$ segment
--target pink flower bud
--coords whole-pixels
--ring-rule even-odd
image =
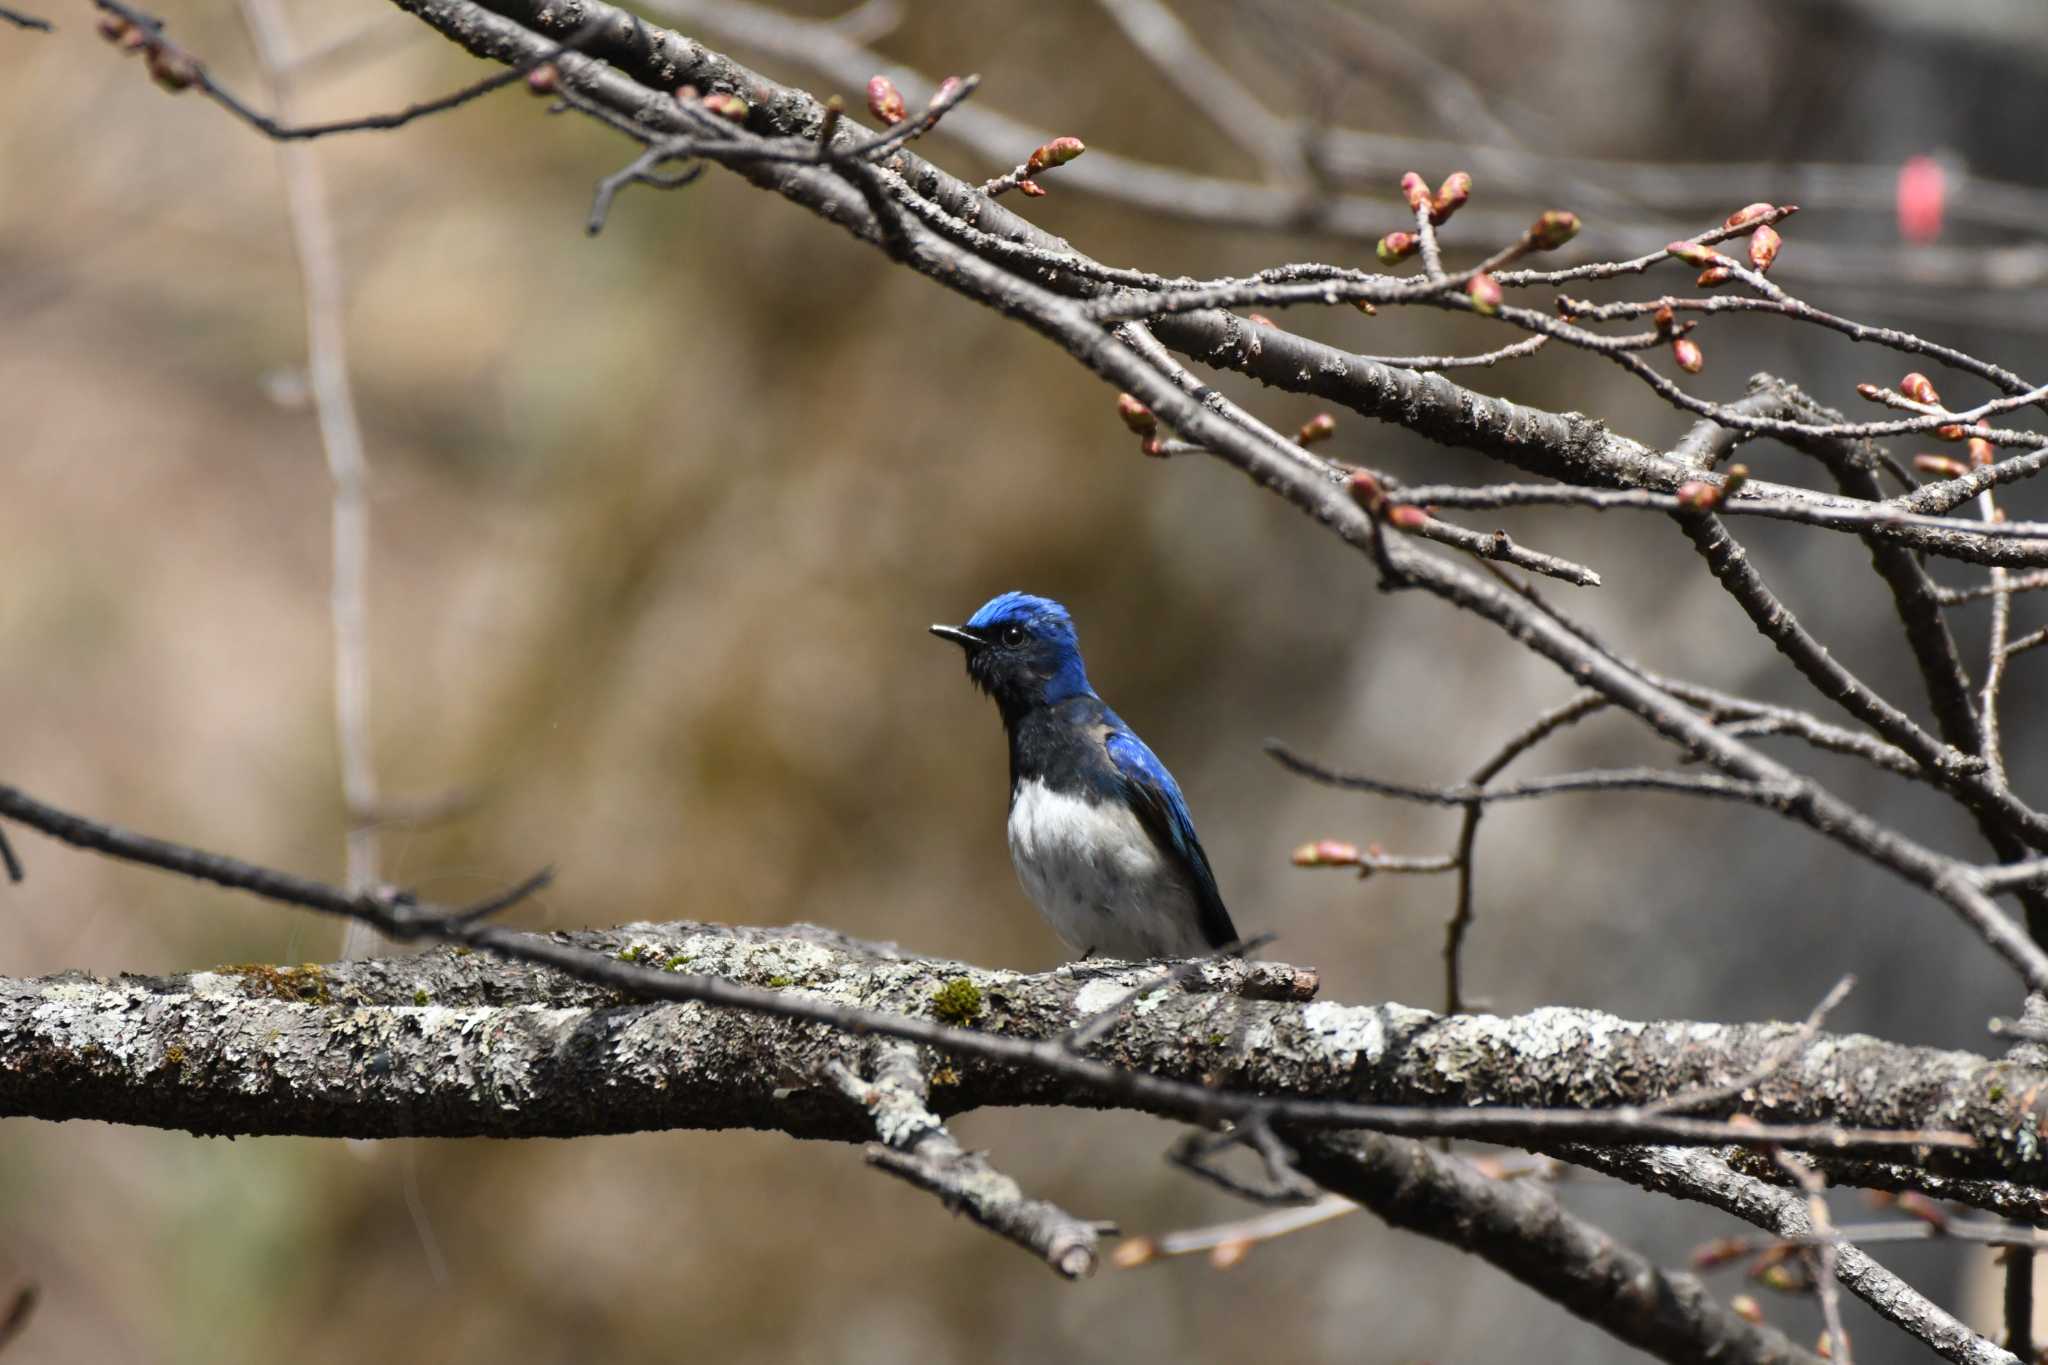
[[[1713,288],[1723,284],[1734,278],[1732,270],[1724,266],[1712,266],[1700,272],[1696,279],[1696,285],[1703,288]]]
[[[556,67],[550,63],[535,68],[527,73],[525,80],[529,92],[537,96],[553,95],[559,88],[559,75]]]
[[[1704,511],[1711,510],[1720,504],[1722,490],[1715,485],[1701,481],[1688,481],[1675,490],[1675,496],[1681,507]]]
[[[738,96],[724,93],[713,93],[703,97],[701,104],[706,110],[730,122],[743,123],[750,113],[750,107],[746,101]]]
[[[1675,363],[1685,372],[1696,374],[1702,370],[1704,363],[1703,353],[1698,345],[1689,338],[1681,337],[1673,342],[1673,355]]]
[[[1481,272],[1472,276],[1467,285],[1467,293],[1474,310],[1483,315],[1491,316],[1498,312],[1504,297],[1501,285],[1489,274]]]
[[[1862,397],[1869,401],[1882,402],[1884,397],[1883,390],[1878,386],[1864,381],[1856,385],[1856,392]]]
[[[1387,521],[1396,528],[1407,531],[1418,530],[1429,522],[1428,513],[1421,507],[1403,504],[1393,507],[1387,514]]]
[[[1939,395],[1929,379],[1921,372],[1911,372],[1904,376],[1897,387],[1900,393],[1916,402],[1932,406],[1940,403]]]
[[[1965,427],[1959,424],[1948,424],[1935,428],[1935,434],[1938,439],[1951,442],[1964,440],[1966,432]]]
[[[1723,225],[1729,228],[1740,228],[1763,218],[1773,212],[1774,205],[1764,202],[1757,202],[1748,205],[1728,216]]]
[[[1303,844],[1293,850],[1291,860],[1294,865],[1303,867],[1356,865],[1360,859],[1360,852],[1355,844],[1334,840],[1321,840]]]
[[[1753,1325],[1761,1324],[1764,1320],[1764,1314],[1759,1302],[1750,1294],[1736,1294],[1729,1299],[1729,1308],[1732,1313]]]
[[[1377,316],[1377,307],[1370,300],[1356,300],[1353,307],[1368,316]]]
[[[1419,210],[1429,205],[1432,197],[1427,184],[1419,173],[1411,171],[1404,174],[1400,182],[1401,191],[1411,210]]]
[[[1027,178],[1017,181],[1017,189],[1027,197],[1046,197],[1047,191],[1035,181]]]
[[[1916,156],[1907,159],[1900,167],[1896,183],[1896,213],[1900,234],[1906,241],[1917,244],[1933,243],[1942,234],[1948,186],[1945,173],[1940,163],[1931,157]]]
[[[1968,468],[1960,461],[1944,455],[1928,453],[1914,455],[1913,462],[1914,468],[1921,472],[1936,475],[1943,478],[1952,478],[1959,477],[1968,472]]]
[[[1580,232],[1581,224],[1577,215],[1567,211],[1552,210],[1541,214],[1528,231],[1532,247],[1538,250],[1555,250],[1573,239]]]
[[[1032,152],[1026,163],[1027,170],[1034,173],[1065,164],[1080,156],[1086,149],[1081,139],[1069,136],[1062,136],[1045,143]]]
[[[1306,447],[1327,439],[1334,435],[1336,430],[1336,420],[1330,413],[1320,413],[1301,425],[1297,433],[1296,440],[1299,445]]]
[[[1660,337],[1670,333],[1675,323],[1675,310],[1668,304],[1663,304],[1658,307],[1653,315],[1653,324]]]
[[[872,115],[885,125],[894,125],[903,121],[907,116],[907,106],[899,89],[885,75],[876,75],[868,82],[867,93],[868,107]]]
[[[1144,404],[1129,393],[1119,393],[1117,400],[1118,415],[1126,427],[1134,433],[1143,436],[1151,436],[1157,429],[1156,415]]]
[[[1667,245],[1666,249],[1667,253],[1683,262],[1696,268],[1702,268],[1715,264],[1715,253],[1708,248],[1696,242],[1688,241],[1677,241]]]
[[[1377,513],[1384,504],[1385,492],[1377,477],[1368,470],[1360,469],[1353,472],[1346,481],[1346,487],[1354,502],[1369,512]]]
[[[1981,467],[1993,464],[1996,460],[1996,449],[1990,441],[1980,437],[1972,437],[1968,440],[1967,449],[1971,465]]]
[[[1748,252],[1752,265],[1760,272],[1767,272],[1776,258],[1782,246],[1782,236],[1766,223],[1757,227],[1750,237],[1748,245]]]
[[[1396,231],[1382,237],[1376,247],[1377,257],[1383,265],[1393,266],[1413,255],[1420,248],[1420,239],[1416,234],[1405,231]]]
[[[1431,219],[1433,223],[1443,223],[1469,200],[1472,188],[1472,178],[1468,173],[1460,171],[1449,175],[1430,202]]]

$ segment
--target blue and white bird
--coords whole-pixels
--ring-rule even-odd
[[[1008,840],[1020,882],[1059,937],[1080,955],[1132,959],[1200,956],[1238,940],[1178,784],[1150,749],[1094,692],[1087,677],[1070,614],[1055,600],[1009,591],[988,601],[962,626],[932,625],[931,632],[964,648],[969,677],[997,703],[1008,736],[1011,774]]]

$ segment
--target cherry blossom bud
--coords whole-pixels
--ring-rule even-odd
[[[1724,266],[1714,266],[1701,271],[1696,278],[1696,285],[1703,288],[1718,287],[1733,278],[1733,271]]]
[[[1748,252],[1751,263],[1760,272],[1767,272],[1776,258],[1782,246],[1782,236],[1767,224],[1758,226],[1749,239]]]
[[[1677,241],[1667,245],[1666,250],[1668,254],[1695,268],[1705,267],[1715,264],[1716,254],[1711,249],[1696,242],[1688,241]]]
[[[1334,435],[1336,430],[1336,420],[1330,413],[1320,413],[1301,425],[1297,433],[1296,440],[1299,445],[1306,447],[1327,439]]]
[[[1377,316],[1376,306],[1369,300],[1356,300],[1353,305],[1361,312],[1368,316]]]
[[[1657,332],[1660,337],[1670,333],[1675,321],[1675,311],[1670,305],[1664,304],[1659,306],[1653,315],[1653,322]]]
[[[1960,441],[1964,439],[1966,434],[1966,428],[1960,424],[1947,424],[1935,428],[1935,434],[1938,439],[1946,441]]]
[[[1460,171],[1449,175],[1430,202],[1431,222],[1440,224],[1444,222],[1469,200],[1472,188],[1472,178],[1468,173]]]
[[[1167,458],[1169,453],[1165,447],[1164,442],[1157,436],[1148,436],[1141,442],[1141,452],[1148,457],[1161,458]]]
[[[1681,507],[1704,511],[1711,510],[1719,505],[1723,491],[1713,484],[1702,481],[1688,481],[1675,490],[1675,496]]]
[[[1354,502],[1369,512],[1377,513],[1385,503],[1385,491],[1377,477],[1368,470],[1360,469],[1353,472],[1346,481],[1346,487]]]
[[[885,125],[894,125],[903,121],[907,116],[907,106],[899,89],[886,76],[876,75],[868,82],[867,93],[868,107],[872,115]]]
[[[1856,384],[1856,390],[1859,395],[1867,400],[1881,402],[1884,397],[1883,391],[1879,386],[1865,382]]]
[[[1080,156],[1086,149],[1081,139],[1069,136],[1055,138],[1039,147],[1032,152],[1026,163],[1027,170],[1034,173],[1065,164]]]
[[[1991,442],[1981,437],[1970,437],[1967,444],[1969,461],[1972,466],[1981,467],[1993,464],[1996,460],[1996,450]]]
[[[1738,1294],[1731,1297],[1729,1304],[1730,1311],[1747,1322],[1753,1324],[1759,1324],[1765,1319],[1759,1302],[1752,1296],[1747,1294]]]
[[[199,81],[199,64],[184,53],[173,51],[160,43],[145,49],[145,63],[152,78],[160,87],[172,93],[178,93],[190,88]]]
[[[1902,394],[1916,402],[1932,406],[1939,406],[1941,399],[1928,377],[1919,372],[1911,372],[1904,376],[1898,386],[1898,391]]]
[[[959,77],[949,76],[941,81],[933,97],[932,104],[937,105],[950,103],[961,89],[964,83]]]
[[[1722,500],[1735,496],[1747,482],[1751,474],[1746,465],[1738,463],[1730,466],[1726,472],[1721,489]]]
[[[1411,171],[1404,174],[1400,182],[1401,191],[1411,210],[1420,210],[1430,205],[1432,198],[1429,188],[1420,173]]]
[[[1741,228],[1766,216],[1773,212],[1774,206],[1765,202],[1757,202],[1748,205],[1728,216],[1723,225],[1729,228]]]
[[[1118,1269],[1129,1269],[1144,1265],[1154,1259],[1159,1252],[1155,1239],[1141,1236],[1125,1239],[1116,1246],[1111,1255],[1111,1261]]]
[[[1941,236],[1948,188],[1946,175],[1940,163],[1929,156],[1916,156],[1907,159],[1900,167],[1896,184],[1896,213],[1900,234],[1906,241],[1917,244],[1932,243]]]
[[[1157,420],[1155,414],[1144,404],[1129,393],[1119,393],[1117,400],[1118,416],[1129,430],[1141,436],[1150,436],[1157,430]]]
[[[1475,311],[1483,315],[1491,316],[1497,313],[1503,301],[1503,292],[1501,286],[1489,273],[1481,272],[1472,276],[1467,285],[1467,294]]]
[[[1581,224],[1577,215],[1568,211],[1553,210],[1542,213],[1528,231],[1532,247],[1537,250],[1555,250],[1573,239],[1580,232]]]
[[[1408,531],[1418,530],[1429,522],[1428,513],[1421,507],[1406,504],[1393,507],[1387,514],[1387,521],[1396,528]]]
[[[1355,866],[1360,860],[1360,851],[1355,844],[1334,840],[1322,840],[1298,846],[1291,855],[1293,865],[1304,867],[1333,866]]]
[[[701,104],[706,110],[730,122],[743,123],[750,113],[750,107],[745,100],[735,95],[720,93],[713,93],[703,97]]]
[[[1678,367],[1687,373],[1697,374],[1703,369],[1704,361],[1703,353],[1698,345],[1689,338],[1681,337],[1673,342],[1673,358]]]
[[[1046,197],[1047,191],[1035,181],[1027,178],[1017,181],[1017,189],[1027,197]]]
[[[559,75],[557,69],[551,62],[535,68],[527,73],[525,80],[529,92],[537,96],[543,96],[555,94],[559,87]]]
[[[1405,231],[1395,231],[1382,237],[1376,247],[1377,257],[1383,265],[1393,266],[1413,255],[1420,247],[1420,239],[1416,234]]]
[[[1913,463],[1915,470],[1945,478],[1960,477],[1969,471],[1963,462],[1947,456],[1929,453],[1922,453],[1914,456]]]

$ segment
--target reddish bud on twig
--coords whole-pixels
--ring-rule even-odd
[[[1501,285],[1489,274],[1481,272],[1472,276],[1467,285],[1467,294],[1475,311],[1483,315],[1492,316],[1498,312],[1504,297]]]
[[[1946,424],[1935,428],[1935,436],[1941,440],[1954,442],[1964,440],[1966,433],[1966,428],[1959,424]]]
[[[1133,1237],[1120,1242],[1111,1254],[1111,1263],[1119,1269],[1131,1269],[1148,1263],[1158,1255],[1157,1241],[1148,1237]]]
[[[1916,402],[1928,405],[1939,405],[1941,400],[1936,390],[1927,376],[1919,372],[1910,372],[1898,384],[1898,391]]]
[[[102,39],[111,43],[124,43],[135,30],[130,22],[110,12],[101,14],[96,23],[96,30]]]
[[[1360,851],[1355,844],[1334,840],[1322,840],[1303,844],[1292,851],[1291,860],[1294,865],[1302,867],[1335,866],[1354,866],[1360,862]]]
[[[1681,507],[1702,511],[1712,510],[1719,505],[1723,491],[1716,485],[1702,481],[1688,481],[1675,490],[1675,496]]]
[[[1660,338],[1670,335],[1675,321],[1675,311],[1668,303],[1659,306],[1653,315],[1653,323]]]
[[[1427,184],[1419,173],[1411,171],[1403,175],[1400,182],[1400,189],[1411,210],[1420,210],[1430,205],[1432,197]]]
[[[1749,1253],[1749,1244],[1746,1238],[1721,1237],[1703,1244],[1694,1250],[1690,1258],[1691,1268],[1700,1271],[1709,1270],[1743,1257]]]
[[[559,87],[559,75],[555,66],[550,62],[528,72],[525,81],[530,93],[537,96],[545,96],[555,94]]]
[[[1394,506],[1387,514],[1386,520],[1396,528],[1408,531],[1418,530],[1429,522],[1428,513],[1421,507],[1406,504]]]
[[[1979,467],[1988,466],[1996,462],[1996,451],[1992,442],[1980,437],[1970,437],[1967,444],[1969,464]]]
[[[1726,472],[1721,489],[1721,495],[1724,500],[1737,494],[1750,478],[1750,472],[1745,465],[1738,463],[1730,466]]]
[[[1834,1355],[1832,1336],[1830,1332],[1823,1330],[1816,1341],[1815,1353],[1823,1359],[1832,1359]]]
[[[1882,402],[1884,398],[1884,392],[1881,387],[1867,382],[1863,382],[1856,385],[1858,395],[1869,401]]]
[[[1472,178],[1468,173],[1460,171],[1449,175],[1430,202],[1432,223],[1442,224],[1469,200],[1472,188]]]
[[[1147,437],[1141,442],[1141,452],[1147,456],[1157,458],[1166,458],[1169,454],[1162,439],[1155,435]]]
[[[1017,189],[1027,197],[1046,197],[1047,191],[1034,180],[1025,178],[1017,180]]]
[[[1698,243],[1690,241],[1676,241],[1667,245],[1666,250],[1668,254],[1695,268],[1711,266],[1716,263],[1716,254],[1710,249]]]
[[[899,89],[885,75],[875,75],[869,82],[867,88],[868,107],[872,115],[884,124],[892,126],[903,121],[907,116],[907,105]]]
[[[1395,231],[1382,237],[1376,247],[1376,254],[1382,265],[1393,266],[1413,255],[1420,247],[1420,239],[1416,234],[1405,231]]]
[[[1756,228],[1749,238],[1748,252],[1752,265],[1760,272],[1767,272],[1776,258],[1782,246],[1782,236],[1766,223]]]
[[[1914,455],[1913,464],[1916,470],[1946,478],[1959,477],[1968,472],[1968,466],[1962,462],[1951,457],[1932,453],[1922,453]]]
[[[1306,447],[1327,439],[1334,435],[1336,428],[1336,420],[1330,413],[1319,413],[1301,425],[1297,433],[1296,440],[1299,445]]]
[[[1151,436],[1157,429],[1156,415],[1144,404],[1129,393],[1119,393],[1117,400],[1118,415],[1126,427],[1134,433],[1143,436]]]
[[[1688,373],[1697,374],[1703,369],[1704,357],[1701,348],[1689,338],[1681,337],[1673,342],[1673,359],[1680,369]]]
[[[723,93],[713,93],[703,97],[700,104],[709,112],[735,123],[744,122],[750,112],[750,107],[745,100],[735,95]]]
[[[1370,300],[1356,300],[1353,305],[1366,316],[1377,316],[1377,311],[1376,307]]]
[[[1729,1304],[1730,1311],[1752,1325],[1760,1324],[1764,1317],[1760,1304],[1753,1296],[1746,1294],[1738,1294],[1731,1297]]]
[[[186,54],[172,50],[161,43],[145,48],[145,63],[151,76],[160,87],[172,93],[179,93],[198,83],[200,70],[198,63]]]
[[[1347,490],[1354,501],[1367,512],[1377,515],[1385,504],[1385,491],[1376,476],[1368,470],[1361,469],[1353,472],[1346,481]]]
[[[1712,288],[1724,284],[1734,277],[1732,270],[1724,266],[1714,266],[1701,271],[1696,278],[1696,286],[1703,288]]]
[[[1027,160],[1026,167],[1029,172],[1035,173],[1070,162],[1085,152],[1086,147],[1080,139],[1068,135],[1055,138],[1035,149]]]
[[[931,105],[949,104],[964,84],[960,77],[949,76],[942,79],[934,94]]]
[[[1769,215],[1775,207],[1767,202],[1755,202],[1744,207],[1729,215],[1723,225],[1729,228],[1740,228]]]
[[[1251,312],[1246,314],[1247,320],[1256,325],[1271,329],[1277,329],[1277,325],[1268,317],[1259,313]]]
[[[1571,240],[1580,232],[1581,224],[1577,215],[1568,211],[1553,210],[1542,213],[1529,230],[1530,245],[1537,250],[1555,250]]]

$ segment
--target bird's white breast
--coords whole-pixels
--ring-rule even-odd
[[[1012,796],[1007,839],[1024,889],[1062,940],[1080,953],[1119,958],[1196,955],[1208,950],[1200,935],[1193,896],[1184,878],[1168,863],[1134,813],[1120,801],[1090,802],[1081,796],[1057,793],[1035,778],[1020,784]]]

